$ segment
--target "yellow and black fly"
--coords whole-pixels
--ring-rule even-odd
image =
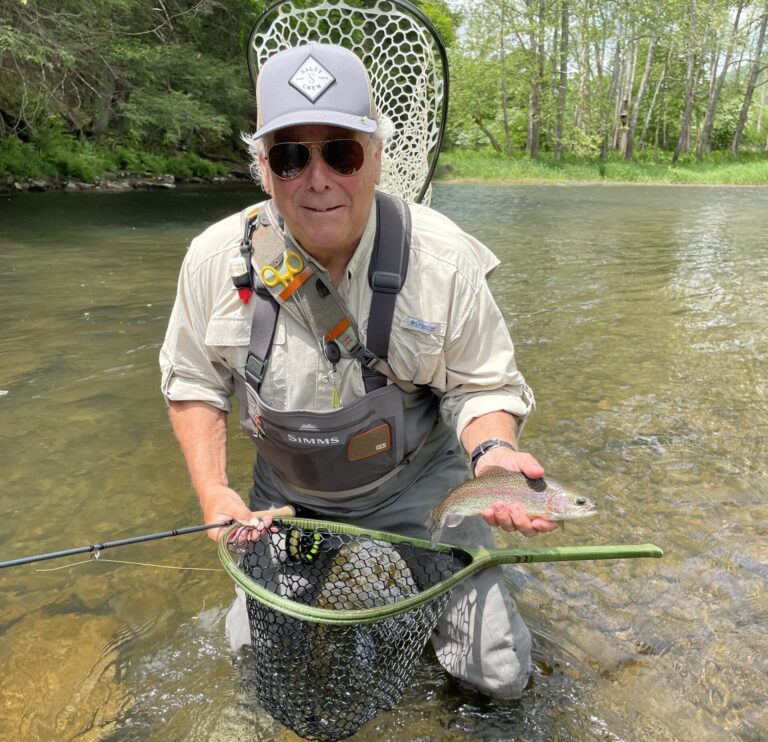
[[[320,550],[320,545],[322,541],[322,535],[315,531],[306,531],[289,525],[286,536],[287,553],[289,560],[293,562],[310,563],[315,560]]]

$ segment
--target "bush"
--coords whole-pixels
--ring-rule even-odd
[[[15,137],[0,139],[0,176],[5,177],[34,179],[51,177],[55,176],[55,167],[47,161],[35,146],[21,141]]]
[[[24,179],[42,179],[75,180],[92,183],[105,173],[119,171],[130,173],[171,174],[182,177],[195,177],[208,178],[227,174],[227,168],[221,164],[209,161],[194,153],[164,155],[124,146],[110,148],[106,145],[78,139],[67,133],[54,133],[49,130],[31,142],[23,142],[15,137],[0,139],[0,177]]]

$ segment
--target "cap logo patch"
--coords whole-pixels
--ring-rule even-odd
[[[309,100],[313,103],[336,81],[334,77],[326,68],[310,55],[302,64],[290,79],[289,83]]]

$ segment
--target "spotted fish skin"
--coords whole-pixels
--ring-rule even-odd
[[[573,493],[549,477],[531,479],[522,474],[497,467],[491,467],[480,476],[466,481],[451,490],[443,501],[429,512],[425,525],[430,532],[432,544],[439,542],[445,527],[456,527],[466,516],[475,515],[499,501],[508,505],[517,504],[524,506],[529,516],[555,521],[576,520],[596,515],[595,506],[589,498]]]

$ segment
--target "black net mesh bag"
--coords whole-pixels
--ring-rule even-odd
[[[418,659],[449,597],[450,589],[403,610],[396,610],[404,600],[417,599],[424,590],[437,584],[466,565],[449,553],[429,551],[405,542],[395,544],[370,537],[277,523],[278,532],[249,544],[239,564],[242,575],[275,597],[295,603],[290,612],[246,591],[251,640],[257,666],[256,694],[259,703],[270,715],[307,739],[336,740],[347,738],[374,716],[393,707],[406,689]],[[301,617],[290,613],[303,610]]]

